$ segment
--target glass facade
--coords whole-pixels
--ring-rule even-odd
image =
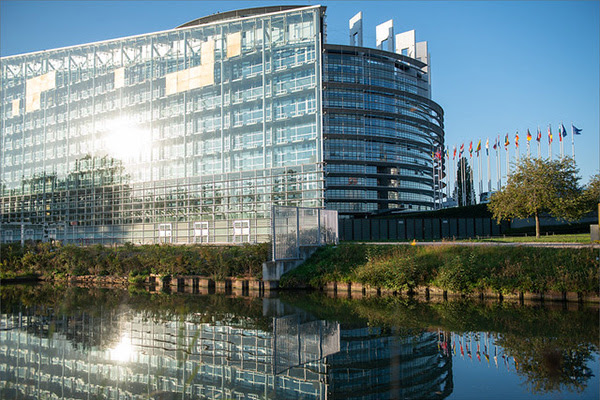
[[[426,65],[418,60],[390,52],[351,46],[325,45],[323,63],[324,69],[323,78],[325,89],[323,93],[324,127],[324,159],[326,163],[326,207],[336,209],[342,214],[357,215],[391,209],[428,210],[434,207],[433,150],[444,147],[443,109],[430,99],[429,82]]]
[[[221,243],[267,241],[271,236],[271,206],[325,207],[356,215],[389,208],[430,209],[433,205],[431,148],[443,144],[443,110],[429,99],[427,74],[421,61],[393,53],[365,48],[324,44],[324,7],[276,6],[228,12],[201,18],[169,31],[1,58],[0,232],[2,241],[54,239],[78,243]]]
[[[322,139],[320,93],[321,60],[320,56],[322,7],[307,7],[230,19],[225,12],[220,20],[146,35],[10,57],[2,58],[2,184],[1,207],[3,238],[18,237],[22,231],[33,240],[50,236],[65,241],[150,243],[162,241],[176,243],[262,241],[269,240],[271,204],[323,207]]]

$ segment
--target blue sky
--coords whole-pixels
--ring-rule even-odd
[[[364,46],[374,47],[376,25],[393,18],[396,33],[415,28],[418,41],[428,41],[431,58],[433,99],[445,109],[446,143],[451,147],[481,139],[501,137],[508,133],[511,138],[510,155],[515,156],[514,135],[518,130],[521,140],[521,155],[525,153],[527,128],[533,132],[540,126],[543,133],[542,155],[547,156],[547,125],[551,124],[555,139],[552,150],[555,157],[559,153],[557,129],[561,121],[568,129],[564,152],[571,154],[571,122],[584,131],[575,140],[576,158],[584,183],[599,170],[600,156],[599,98],[600,86],[600,1],[330,1],[278,2],[208,1],[105,1],[24,1],[2,0],[0,4],[0,54],[4,56],[169,29],[193,19],[218,12],[261,5],[290,4],[321,4],[327,6],[328,42],[347,44],[347,22],[357,11],[363,11]]]

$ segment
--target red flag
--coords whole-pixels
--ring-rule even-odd
[[[542,137],[541,131],[538,126],[537,137],[536,139],[539,143],[541,140],[541,135]]]
[[[453,160],[455,159],[457,151],[456,146],[454,146],[453,155]]]
[[[515,143],[517,149],[519,146],[519,136],[517,131],[515,138]]]

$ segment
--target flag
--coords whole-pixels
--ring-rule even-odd
[[[549,144],[551,144],[553,140],[553,138],[551,130],[551,126],[549,124],[548,129],[548,140]]]
[[[572,123],[572,134],[575,135],[580,135],[582,131],[582,129],[576,128]]]
[[[456,156],[457,150],[456,146],[454,146],[453,153],[453,160],[454,160]]]
[[[463,156],[462,155],[464,151],[464,144],[465,143],[461,144],[459,154],[459,158]]]
[[[559,141],[562,142],[563,136],[563,130],[562,132],[563,126],[561,122],[561,125],[559,127]]]
[[[473,143],[471,140],[469,147],[469,152],[472,153],[473,149]]]
[[[496,150],[498,145],[498,137],[497,139],[496,137],[495,142],[493,146],[493,149]]]
[[[449,159],[449,150],[447,146],[446,148],[446,152],[445,150],[446,154],[446,158]]]
[[[537,137],[536,139],[539,143],[541,140],[541,131],[538,126]]]
[[[481,149],[481,140],[479,140],[478,144],[475,151],[476,151],[478,154]]]
[[[517,131],[515,138],[515,143],[517,149],[519,146],[519,136]]]
[[[486,151],[486,155],[489,155],[489,138],[487,138],[486,141],[486,146],[485,144]]]
[[[528,128],[527,131],[527,140],[529,143],[532,139],[532,136]]]
[[[504,144],[506,148],[508,147],[510,143],[509,142],[509,136],[510,135],[506,134],[505,139],[505,144]]]
[[[567,135],[566,129],[562,123],[561,124],[562,132],[562,136],[566,137]]]

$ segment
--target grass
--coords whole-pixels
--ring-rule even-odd
[[[444,239],[434,239],[436,240],[425,239],[417,240],[423,242],[445,242],[450,243],[473,242],[506,243],[568,243],[591,244],[590,233],[582,233],[580,234],[573,234],[543,235],[537,240],[534,235],[527,235],[511,236],[479,238],[475,239],[459,239],[451,240],[446,238]],[[378,243],[409,243],[413,240],[372,240],[368,241],[347,241],[344,243],[367,243],[371,242]]]
[[[512,243],[570,243],[591,244],[590,233],[586,234],[571,234],[549,235],[544,235],[537,239],[534,235],[522,236],[515,236],[499,237],[464,240],[468,242],[489,242]]]
[[[317,289],[330,281],[363,283],[371,286],[395,290],[408,290],[421,286],[436,287],[454,292],[469,293],[490,290],[501,293],[562,291],[598,293],[599,266],[597,250],[590,247],[580,248],[552,248],[513,246],[464,246],[451,244],[428,246],[385,245],[344,243],[338,246],[330,246],[320,249],[302,265],[283,276],[280,285],[289,288],[300,287],[307,284]]]

